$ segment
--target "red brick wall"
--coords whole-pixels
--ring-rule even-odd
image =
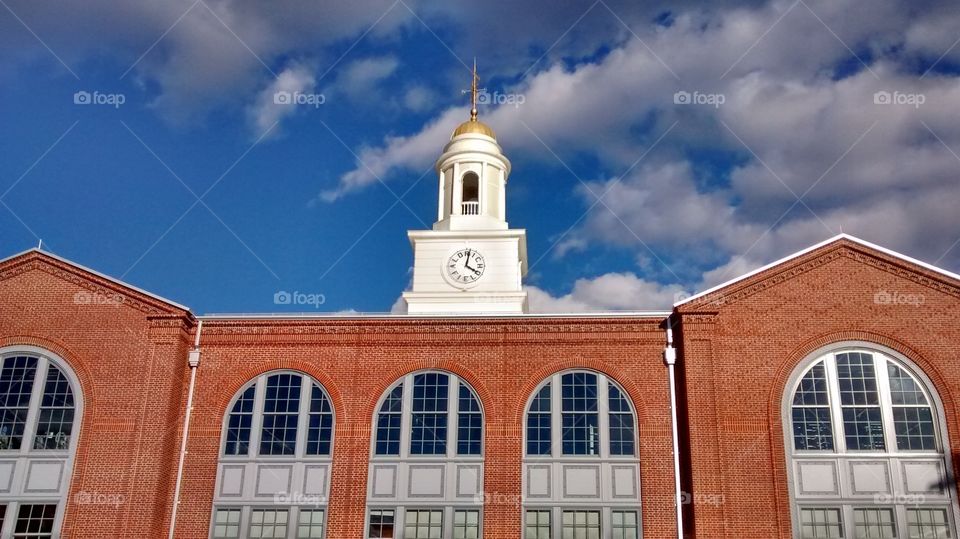
[[[685,370],[690,447],[690,480],[693,491],[696,538],[790,537],[791,527],[781,408],[784,386],[796,366],[811,353],[832,343],[854,340],[868,341],[896,350],[911,360],[931,379],[944,405],[950,447],[960,448],[956,401],[960,393],[960,292],[954,283],[933,272],[905,266],[903,262],[843,240],[680,308],[683,365]],[[922,305],[876,303],[875,294],[883,292],[922,295]]]

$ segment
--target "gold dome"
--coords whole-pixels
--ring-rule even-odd
[[[485,135],[495,139],[496,138],[493,130],[484,123],[475,119],[472,119],[460,124],[454,131],[451,138],[465,134],[473,133]]]

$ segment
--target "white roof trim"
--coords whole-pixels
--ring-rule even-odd
[[[703,297],[748,278],[828,245],[844,239],[852,242],[937,273],[954,280],[960,281],[960,275],[956,274],[933,265],[844,233],[842,233],[833,237],[756,269],[752,271],[703,291],[674,304],[677,307]]]
[[[27,254],[33,252],[39,253],[106,280],[118,285],[132,290],[161,302],[186,311],[190,311],[189,307],[180,304],[132,285],[128,283],[89,268],[75,262],[52,253],[35,247],[7,257],[0,260],[0,264]]]
[[[345,320],[368,319],[412,319],[501,319],[574,318],[664,318],[670,315],[672,311],[605,311],[603,312],[564,313],[503,313],[481,314],[422,314],[413,315],[405,314],[371,313],[340,314],[336,313],[248,313],[226,314],[215,313],[196,316],[200,320],[275,320],[330,319]]]

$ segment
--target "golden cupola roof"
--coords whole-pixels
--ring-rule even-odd
[[[470,119],[460,124],[454,131],[451,138],[466,134],[481,134],[495,139],[495,133],[488,125],[478,120],[477,100],[478,94],[478,89],[477,84],[479,80],[476,68],[476,61],[474,61],[473,72],[471,87],[471,102]]]

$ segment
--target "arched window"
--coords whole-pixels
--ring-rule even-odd
[[[956,506],[953,489],[947,487],[950,471],[941,422],[942,413],[926,379],[904,359],[875,347],[842,346],[827,353],[818,353],[799,367],[793,375],[784,400],[784,408],[791,487],[795,535],[802,538],[865,537],[887,538],[900,537],[956,537]]]
[[[637,456],[636,425],[634,410],[624,390],[604,374],[585,370],[558,372],[543,382],[530,397],[525,420],[525,443],[524,476],[525,538],[598,537],[639,537],[641,532],[639,512],[639,468]]]
[[[8,487],[0,496],[0,536],[50,538],[59,536],[66,496],[69,488],[82,404],[77,380],[64,361],[46,351],[33,347],[0,348],[0,474],[7,478],[0,481]],[[30,473],[14,474],[14,470],[30,470]],[[36,492],[43,492],[44,496],[38,498]],[[20,535],[25,530],[31,534]]]
[[[309,375],[290,371],[273,371],[260,376],[239,391],[228,408],[224,423],[222,455],[220,460],[211,527],[211,537],[219,539],[246,537],[321,538],[324,532],[334,427],[334,412],[328,395],[322,386]]]
[[[367,536],[371,538],[393,537],[402,532],[404,539],[444,537],[482,537],[482,514],[483,412],[479,398],[471,386],[454,374],[440,371],[419,371],[405,376],[387,389],[376,407],[369,473]]]
[[[479,214],[479,178],[477,174],[473,172],[468,172],[463,175],[461,187],[462,191],[462,214],[467,215],[475,215]]]

